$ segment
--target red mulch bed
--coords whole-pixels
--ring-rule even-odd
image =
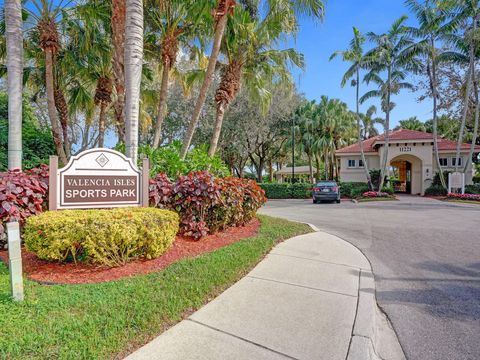
[[[49,262],[40,259],[34,254],[25,250],[22,251],[23,267],[29,279],[43,283],[68,284],[96,283],[117,280],[140,274],[146,274],[160,270],[181,259],[194,257],[231,244],[242,239],[256,235],[261,223],[258,219],[253,219],[247,226],[230,228],[223,232],[207,236],[198,241],[194,241],[178,235],[171,248],[158,258],[151,260],[135,260],[122,266],[111,268],[79,263],[72,263],[64,264]],[[8,263],[8,251],[0,251],[0,259]]]

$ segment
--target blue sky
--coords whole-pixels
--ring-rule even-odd
[[[355,108],[355,96],[354,89],[347,84],[343,89],[340,85],[342,76],[349,66],[339,58],[329,61],[329,57],[334,51],[346,49],[353,35],[352,27],[356,25],[363,34],[371,31],[378,33],[385,32],[394,20],[404,14],[409,16],[408,25],[416,25],[416,21],[413,15],[409,13],[402,0],[327,0],[325,21],[321,24],[315,23],[307,19],[301,20],[301,29],[295,41],[291,42],[290,46],[294,47],[305,55],[306,68],[304,72],[295,71],[295,79],[300,90],[310,100],[319,99],[321,95],[326,95],[332,98],[338,98],[347,103],[352,110]],[[405,91],[392,99],[397,105],[392,113],[392,129],[401,120],[416,115],[420,120],[425,121],[431,118],[431,105],[429,100],[417,103],[418,93]],[[361,111],[365,111],[372,104],[379,106],[378,100],[371,100],[361,106]],[[366,84],[361,84],[361,95],[366,89]],[[419,79],[411,78],[411,82],[416,83]],[[381,113],[376,114],[385,117]]]

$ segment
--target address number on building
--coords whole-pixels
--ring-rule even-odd
[[[411,152],[412,150],[412,148],[408,146],[404,146],[399,148],[400,152]]]

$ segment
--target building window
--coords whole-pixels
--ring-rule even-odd
[[[356,166],[356,161],[351,159],[349,159],[348,162],[348,167],[351,168],[352,168]]]
[[[363,160],[361,159],[360,158],[358,165],[359,167],[363,168],[364,166]]]
[[[444,167],[447,167],[448,165],[448,159],[446,158],[439,158],[440,165]]]
[[[451,160],[452,162],[452,166],[457,166],[456,162],[456,158],[452,158]],[[458,166],[462,166],[462,159],[461,157],[457,159],[459,160],[458,162]]]

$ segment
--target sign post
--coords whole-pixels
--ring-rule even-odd
[[[457,189],[455,190],[461,189],[461,194],[465,194],[465,174],[460,172],[453,172],[448,175],[448,192],[451,193],[453,189]]]
[[[50,179],[49,210],[84,208],[102,208],[148,206],[149,159],[143,159],[143,168],[141,172],[132,161],[124,155],[112,149],[98,148],[85,151],[71,158],[69,162],[64,168],[58,169],[58,160],[55,156],[50,158]]]
[[[11,288],[11,292],[12,296],[15,301],[24,301],[24,293],[23,282],[22,269],[21,246],[19,224],[18,222],[11,222],[7,224],[8,249],[9,257],[9,268]]]

